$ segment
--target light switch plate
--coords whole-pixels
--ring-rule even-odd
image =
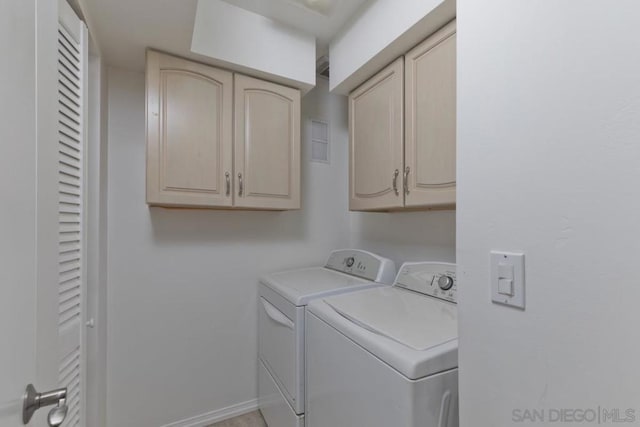
[[[490,274],[492,302],[515,307],[525,309],[525,284],[524,253],[519,253],[490,251]],[[500,292],[500,279],[512,280],[511,295]]]

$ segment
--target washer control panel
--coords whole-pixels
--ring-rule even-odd
[[[403,288],[426,295],[442,299],[450,302],[457,303],[457,290],[456,265],[451,263],[425,262],[409,262],[402,265],[396,277],[394,285]]]
[[[396,272],[394,263],[390,260],[369,252],[355,249],[334,250],[330,255],[325,266],[327,268],[362,278],[389,285],[392,284]]]

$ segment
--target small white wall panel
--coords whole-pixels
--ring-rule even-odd
[[[330,163],[329,128],[329,124],[323,121],[312,119],[309,124],[310,128],[310,145],[311,161],[323,163]]]

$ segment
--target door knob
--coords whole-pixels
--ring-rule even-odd
[[[49,412],[48,419],[49,426],[56,427],[61,425],[67,414],[68,408],[66,404],[67,392],[67,387],[57,389],[42,393],[37,392],[33,385],[29,384],[26,389],[23,401],[23,424],[28,424],[36,410],[44,406],[57,405]]]
[[[61,399],[56,407],[51,410],[48,415],[48,423],[50,427],[58,427],[62,424],[66,417],[68,411],[68,407],[65,402],[65,399]]]

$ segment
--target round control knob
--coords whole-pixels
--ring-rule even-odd
[[[438,279],[438,284],[440,288],[441,289],[446,291],[447,290],[451,289],[454,283],[453,279],[449,276],[443,275]]]
[[[349,268],[353,266],[355,262],[355,258],[353,257],[349,257],[345,259],[345,263],[348,268],[349,266]]]

